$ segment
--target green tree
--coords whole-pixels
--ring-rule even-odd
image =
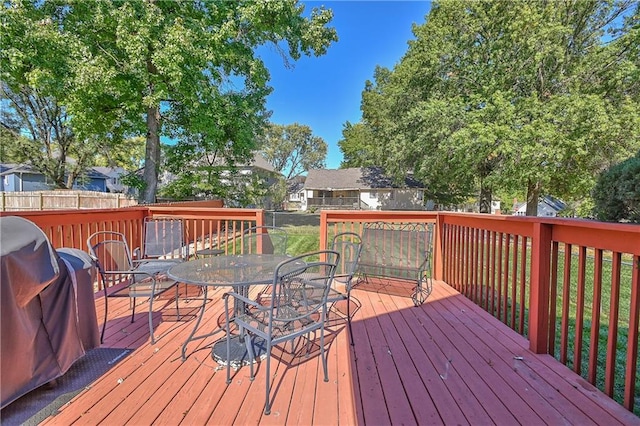
[[[338,145],[343,155],[343,160],[340,165],[340,168],[362,167],[367,166],[375,166],[374,162],[369,159],[367,153],[371,151],[371,142],[374,140],[373,135],[369,128],[362,123],[357,123],[353,124],[347,121],[343,126],[342,133],[343,138],[338,141]]]
[[[269,188],[269,194],[271,198],[273,205],[273,210],[280,210],[284,204],[287,198],[288,188],[289,186],[287,181],[283,177],[279,177]]]
[[[19,57],[20,37],[11,37],[12,59],[31,67],[34,62],[41,63],[43,69],[52,70],[56,59],[66,64],[64,76],[53,74],[51,78],[62,83],[67,91],[63,99],[78,136],[97,135],[105,142],[109,139],[117,143],[128,137],[146,135],[143,202],[154,202],[161,159],[160,139],[164,136],[175,138],[179,143],[198,146],[192,151],[198,155],[204,151],[227,155],[230,161],[240,158],[248,159],[255,147],[255,136],[266,122],[265,99],[270,91],[268,70],[255,52],[258,47],[269,43],[274,44],[295,61],[303,55],[322,55],[337,37],[335,30],[327,26],[332,18],[332,11],[315,7],[307,17],[303,16],[304,6],[293,0],[273,2],[239,1],[197,1],[141,0],[124,2],[113,0],[77,1],[34,0],[3,5],[5,12],[16,25],[25,27],[24,35],[30,27],[43,26],[54,36],[67,41],[67,45],[53,45],[49,59]]]
[[[327,151],[327,143],[321,138],[313,135],[310,127],[296,123],[291,125],[284,125],[270,124],[260,138],[260,151],[268,162],[273,165],[274,169],[280,173],[288,180],[300,175],[313,168],[324,168]]]
[[[69,111],[65,106],[63,100],[68,93],[67,76],[71,74],[72,69],[70,57],[75,45],[73,40],[58,31],[46,10],[29,7],[31,5],[5,2],[0,8],[0,112],[0,126],[17,137],[2,140],[12,145],[3,149],[3,157],[8,151],[15,162],[28,162],[58,188],[70,188],[75,180],[91,165],[96,142],[95,138],[78,135],[73,128]]]
[[[413,29],[416,39],[390,76],[376,80],[375,90],[365,90],[363,97],[363,121],[374,133],[377,145],[383,147],[383,155],[374,155],[385,168],[400,176],[408,166],[413,168],[416,176],[436,189],[436,193],[452,191],[462,197],[466,191],[478,188],[481,210],[485,212],[494,191],[510,192],[527,190],[528,214],[536,214],[538,197],[546,191],[569,201],[588,197],[596,175],[613,161],[626,157],[640,146],[639,106],[637,101],[638,83],[637,34],[638,4],[627,1],[581,1],[564,3],[531,1],[475,1],[445,0],[434,3],[426,23]],[[609,41],[605,42],[603,37],[609,28]],[[622,27],[615,27],[623,15]]]
[[[0,163],[20,163],[20,153],[18,147],[25,142],[20,140],[25,136],[21,136],[19,132],[15,130],[15,127],[7,126],[3,117],[0,121]]]
[[[594,215],[598,220],[609,221],[628,221],[634,223],[640,223],[640,151],[637,155],[611,167],[599,175],[598,179],[593,191],[594,207]]]
[[[122,144],[110,145],[103,145],[99,147],[99,151],[95,160],[95,165],[109,167],[121,167],[128,171],[133,172],[138,170],[144,165],[145,153],[145,139],[142,137],[135,137],[125,140]]]
[[[7,83],[0,84],[0,102],[6,106],[0,115],[0,120],[5,136],[1,142],[10,144],[6,149],[6,153],[16,163],[28,163],[41,173],[58,188],[71,188],[76,180],[83,175],[92,162],[95,151],[95,141],[87,140],[79,141],[71,128],[65,109],[52,97],[48,97],[33,90],[25,84],[18,83],[14,86],[17,91],[12,90]],[[3,157],[5,149],[3,145]]]

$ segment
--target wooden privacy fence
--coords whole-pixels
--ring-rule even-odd
[[[63,190],[53,190],[50,191],[0,192],[0,211],[29,211],[83,209],[100,209],[117,208],[131,206],[138,204],[136,200],[123,194],[91,191]]]

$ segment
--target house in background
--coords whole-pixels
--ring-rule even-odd
[[[301,202],[301,210],[332,209],[386,210],[424,210],[424,185],[415,179],[411,175],[407,175],[402,185],[397,185],[388,177],[384,173],[383,169],[378,167],[365,167],[361,168],[333,169],[313,169],[308,172],[304,186],[304,196]]]
[[[98,172],[108,177],[106,184],[107,192],[114,193],[128,193],[128,187],[122,183],[122,177],[129,173],[124,168],[120,167],[99,167],[97,166],[92,168],[93,170]]]
[[[41,173],[34,170],[31,166],[23,164],[0,164],[0,191],[9,192],[39,191],[52,189],[46,181],[45,176]]]
[[[306,176],[299,175],[289,180],[287,184],[287,196],[285,210],[301,210],[302,202],[305,198],[304,185],[306,180]]]
[[[548,217],[556,217],[560,211],[566,208],[566,204],[560,200],[552,196],[546,195],[541,198],[538,204],[538,211],[537,216]],[[518,203],[517,200],[514,200],[513,215],[526,216],[527,202],[522,202]]]
[[[54,189],[54,185],[44,175],[29,164],[6,164],[0,164],[0,191],[11,192],[40,191],[44,191]],[[85,175],[74,182],[73,189],[102,192],[107,192],[107,182],[110,178],[96,170],[89,169]]]

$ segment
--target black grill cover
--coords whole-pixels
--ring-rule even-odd
[[[62,249],[60,254],[53,249],[44,233],[32,222],[17,216],[0,217],[0,343],[1,408],[5,406],[26,393],[64,374],[74,362],[80,358],[89,350],[99,346],[99,337],[93,292],[94,267],[85,252],[73,249]]]

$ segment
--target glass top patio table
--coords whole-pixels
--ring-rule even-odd
[[[168,274],[172,279],[185,283],[203,286],[223,286],[244,287],[255,284],[266,284],[272,282],[275,268],[281,262],[290,258],[285,255],[261,254],[246,254],[244,255],[222,255],[213,257],[197,259],[186,262],[179,263],[169,269]]]
[[[232,286],[237,293],[247,296],[251,285],[268,284],[272,282],[275,270],[278,264],[291,257],[284,255],[262,254],[246,254],[244,255],[224,255],[197,259],[186,262],[179,263],[169,269],[167,273],[169,277],[179,282],[203,287],[203,297],[200,312],[193,330],[182,347],[182,361],[186,360],[186,347],[192,341],[205,338],[213,335],[223,330],[218,329],[206,334],[195,336],[204,314],[207,301],[207,291],[209,287]],[[245,344],[236,337],[232,341],[232,364],[248,362]],[[223,352],[226,359],[226,338],[214,343],[212,354],[219,363],[229,362],[221,357]],[[245,306],[234,306],[234,312],[242,311]],[[256,356],[262,353],[261,347],[254,347]]]

